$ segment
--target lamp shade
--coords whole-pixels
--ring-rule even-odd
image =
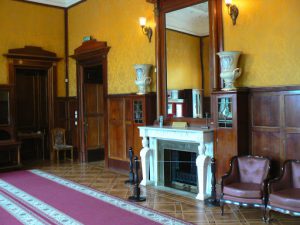
[[[232,0],[225,0],[225,4],[227,5],[231,5],[232,4]]]
[[[139,20],[140,26],[145,26],[146,24],[146,18],[144,17],[140,17]]]

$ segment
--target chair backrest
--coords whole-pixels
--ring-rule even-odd
[[[253,156],[240,156],[242,157],[238,157],[238,164],[239,170],[240,182],[245,183],[252,183],[261,184],[267,177],[269,172],[270,166],[270,161],[268,158]]]
[[[55,128],[51,130],[52,145],[54,146],[57,145],[64,145],[65,143],[65,129],[61,128]]]
[[[292,177],[292,181],[294,189],[295,188],[300,188],[300,161],[292,160],[294,161],[291,161]]]

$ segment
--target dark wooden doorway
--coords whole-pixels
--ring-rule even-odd
[[[13,110],[12,114],[13,120],[13,126],[17,132],[17,138],[25,143],[26,143],[28,139],[37,139],[41,148],[44,146],[45,148],[41,156],[38,157],[46,158],[50,157],[53,158],[49,148],[47,146],[51,129],[54,128],[54,98],[56,97],[57,83],[56,79],[57,75],[57,63],[60,59],[52,52],[41,49],[43,48],[32,46],[26,46],[23,48],[15,49],[11,49],[4,55],[8,58],[9,74],[9,83],[13,86],[12,97]]]
[[[103,69],[102,65],[96,65],[98,66],[85,67],[83,75],[84,75],[83,95],[84,103],[83,101],[84,110],[85,140],[86,145],[86,149],[89,153],[88,160],[99,160],[104,158],[104,119],[103,102],[104,98],[103,87],[103,75],[102,73]]]
[[[16,69],[16,87],[15,85],[16,93],[16,126],[17,130],[25,132],[29,130],[30,131],[41,131],[48,128],[47,107],[47,71],[38,69]]]
[[[41,159],[45,159],[45,141],[48,129],[48,117],[47,113],[48,109],[47,86],[47,71],[45,70],[33,68],[32,69],[26,68],[27,69],[16,68],[16,75],[15,89],[16,97],[16,124],[17,136],[23,141],[21,154],[22,160]]]
[[[99,160],[104,158],[107,166],[107,96],[107,57],[110,47],[108,47],[106,42],[101,42],[94,40],[83,42],[81,46],[75,49],[73,57],[76,61],[77,67],[77,81],[78,109],[79,114],[78,114],[79,146],[79,156],[81,162],[86,162]]]

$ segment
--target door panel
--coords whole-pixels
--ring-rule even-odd
[[[126,158],[126,154],[123,150],[125,146],[125,138],[127,139],[127,137],[125,137],[124,127],[124,115],[125,117],[124,108],[124,103],[123,99],[115,99],[111,98],[113,99],[109,99],[108,107],[109,129],[109,158],[123,160]]]
[[[88,150],[95,149],[99,149],[104,147],[104,125],[103,102],[103,84],[94,84],[88,83],[84,85],[85,108],[85,131],[86,149]]]

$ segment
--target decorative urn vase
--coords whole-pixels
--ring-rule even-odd
[[[138,91],[137,94],[141,95],[147,93],[147,88],[150,84],[151,83],[150,72],[152,65],[150,64],[135,64],[134,66],[136,73],[136,78],[135,83],[138,87]]]
[[[225,87],[221,89],[224,90],[233,90],[237,88],[234,85],[235,80],[241,75],[242,71],[242,69],[237,67],[238,60],[241,53],[240,51],[224,51],[222,52],[218,52],[217,54],[220,58],[221,71],[220,76],[224,81],[225,85]]]

